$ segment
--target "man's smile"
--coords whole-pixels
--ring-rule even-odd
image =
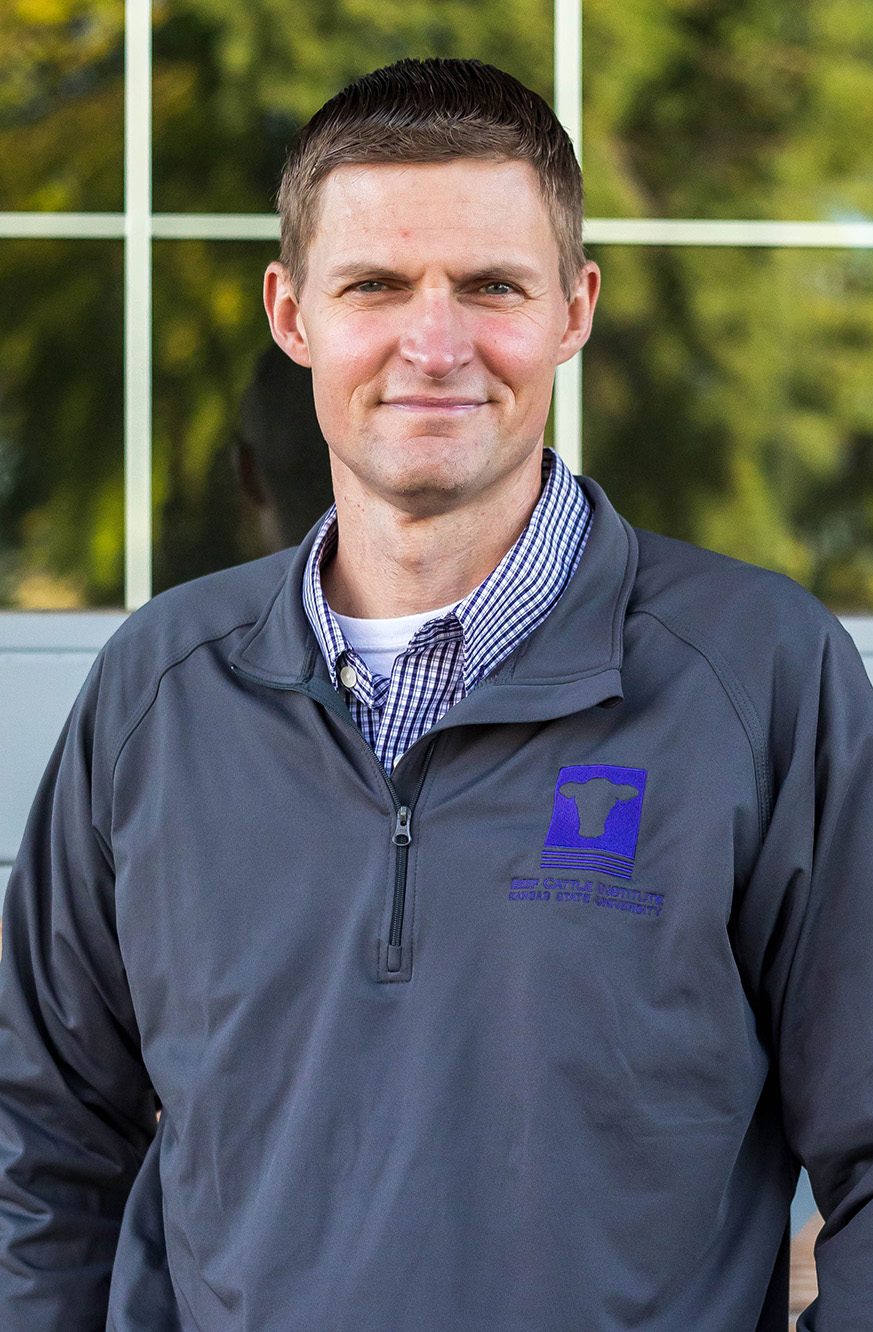
[[[383,405],[409,411],[414,411],[430,413],[437,412],[464,413],[472,411],[479,407],[486,405],[486,400],[479,400],[464,398],[412,396],[382,401]]]

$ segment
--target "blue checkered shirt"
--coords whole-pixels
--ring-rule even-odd
[[[415,634],[404,652],[395,660],[390,679],[373,673],[348,643],[323,594],[320,569],[337,551],[338,531],[335,505],[326,516],[310,553],[303,582],[303,606],[323,653],[333,685],[343,693],[354,721],[388,772],[401,755],[455,704],[500,664],[550,613],[576,569],[591,529],[591,504],[567,467],[551,449],[543,455],[543,485],[540,498],[523,533],[489,576],[444,616],[426,622]],[[353,687],[345,690],[338,677],[343,666],[353,666],[357,678]]]

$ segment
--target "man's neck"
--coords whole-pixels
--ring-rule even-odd
[[[360,489],[346,478],[336,487],[339,542],[335,558],[322,570],[322,583],[329,606],[341,614],[371,619],[412,615],[452,604],[466,596],[490,574],[525,529],[541,491],[541,466],[539,453],[528,466],[519,470],[497,494],[485,494],[447,512],[425,516],[412,515],[378,496],[357,493]]]

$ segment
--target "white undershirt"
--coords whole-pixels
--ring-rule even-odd
[[[342,615],[332,611],[347,642],[362,658],[372,673],[389,678],[396,658],[403,653],[418,630],[430,620],[442,618],[459,603],[455,602],[447,606],[408,616],[376,619],[360,618]]]

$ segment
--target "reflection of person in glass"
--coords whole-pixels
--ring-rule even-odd
[[[8,890],[0,1004],[0,1324],[11,1332],[179,1332],[493,1332],[774,1332],[785,1327],[788,1207],[802,1160],[827,1223],[819,1251],[820,1300],[800,1320],[808,1332],[873,1328],[873,1025],[868,1016],[873,970],[873,698],[858,656],[839,624],[807,593],[778,576],[627,526],[593,480],[576,480],[543,442],[555,369],[587,341],[600,278],[581,250],[581,181],[570,143],[548,106],[507,75],[473,61],[404,61],[355,82],[316,113],[290,156],[281,192],[282,254],[266,273],[265,299],[275,342],[311,375],[337,503],[298,547],[170,590],[133,615],[101,653],[48,768]]]
[[[314,405],[310,370],[295,363],[272,342],[256,363],[254,373],[241,401],[233,458],[238,481],[257,516],[263,548],[270,552],[298,543],[331,502],[331,480],[327,448],[322,438]]]

